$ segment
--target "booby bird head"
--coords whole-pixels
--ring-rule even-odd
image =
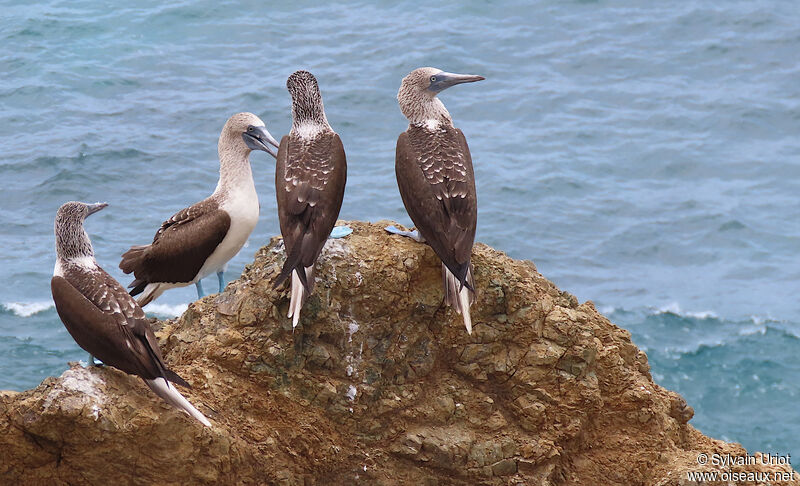
[[[57,212],[54,227],[56,239],[56,251],[58,256],[64,260],[83,257],[94,257],[93,249],[88,236],[84,229],[83,224],[86,217],[97,212],[106,207],[108,203],[100,203],[88,204],[81,202],[70,201],[62,205]]]
[[[329,126],[325,116],[323,103],[321,94],[317,80],[309,71],[299,70],[290,75],[287,81],[287,87],[292,99],[292,107],[293,125],[292,130],[295,131],[300,124],[309,123],[325,126]]]
[[[264,122],[257,116],[251,113],[243,112],[234,115],[230,117],[223,128],[222,134],[220,138],[220,143],[232,144],[235,146],[243,144],[235,148],[249,152],[253,150],[261,150],[270,153],[273,157],[277,157],[277,153],[271,146],[278,148],[279,144],[269,132],[266,128]]]
[[[399,95],[404,91],[410,91],[427,92],[429,96],[433,96],[448,88],[458,84],[474,82],[486,79],[478,75],[460,74],[445,72],[440,69],[431,67],[423,67],[416,69],[407,75],[402,81]]]
[[[398,100],[402,113],[413,123],[423,123],[429,120],[436,120],[441,119],[450,120],[449,114],[442,103],[436,98],[437,94],[446,89],[458,84],[474,82],[484,80],[484,77],[476,75],[449,73],[433,67],[422,67],[414,70],[403,78],[398,94]]]

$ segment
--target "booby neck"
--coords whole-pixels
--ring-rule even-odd
[[[76,229],[72,228],[60,232],[58,226],[56,229],[56,251],[58,260],[65,262],[74,261],[94,261],[94,252],[88,236],[82,226]]]
[[[311,139],[323,133],[333,131],[326,118],[321,94],[316,79],[309,73],[305,71],[297,71],[287,81],[287,86],[292,99],[292,117],[293,121],[290,136],[306,139]]]
[[[290,133],[295,134],[299,134],[310,127],[314,127],[321,131],[326,130],[332,130],[325,115],[324,109],[321,97],[318,95],[316,99],[308,100],[293,100],[292,107],[292,113],[293,123]]]
[[[55,247],[57,256],[54,275],[63,275],[65,267],[69,265],[76,265],[89,270],[97,268],[92,245],[90,239],[83,226],[83,221],[85,217],[84,210],[85,206],[80,203],[67,203],[60,208],[54,223]]]
[[[94,261],[94,253],[92,245],[88,235],[83,227],[82,221],[75,221],[56,219],[54,226],[56,247],[56,251],[58,260],[66,262],[75,260]]]
[[[243,190],[255,190],[251,167],[249,159],[251,151],[242,141],[240,137],[222,135],[218,144],[218,152],[220,163],[220,176],[214,195],[219,196],[223,196],[233,192],[237,192]]]
[[[401,110],[408,120],[410,126],[416,126],[423,127],[434,130],[442,126],[453,126],[452,117],[442,102],[437,97],[426,92],[420,92],[416,90],[409,89],[407,90],[401,90],[398,94],[398,101]]]

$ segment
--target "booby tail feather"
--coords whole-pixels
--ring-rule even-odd
[[[280,273],[273,284],[273,288],[280,286],[290,275],[294,281],[295,275],[299,278],[307,293],[310,294],[312,290],[311,286],[313,286],[313,279],[309,282],[306,275],[296,270],[303,268],[302,267],[301,259],[302,253],[302,244],[298,244],[293,247],[291,252],[287,256]]]
[[[142,295],[136,300],[140,307],[144,307],[162,294],[167,288],[171,287],[171,285],[163,283],[144,283],[143,290],[141,291]],[[131,295],[137,295],[130,291]]]
[[[472,333],[472,322],[470,312],[470,307],[476,300],[472,270],[472,266],[468,265],[463,282],[457,277],[442,263],[443,284],[445,295],[445,303],[450,306],[458,313],[462,315],[468,334]]]
[[[297,269],[293,270],[291,274],[292,278],[291,283],[291,294],[289,308],[287,317],[292,318],[292,328],[294,329],[298,324],[302,307],[307,297],[311,293],[307,289],[313,286],[314,278],[314,265],[306,267],[304,272]]]
[[[126,274],[134,273],[139,266],[145,256],[145,252],[150,245],[141,245],[132,247],[122,255],[122,259],[118,267]],[[143,292],[147,286],[149,282],[140,278],[136,278],[128,287],[130,289],[129,294],[135,296]]]
[[[162,377],[151,379],[145,379],[146,384],[160,397],[165,401],[176,408],[185,412],[199,421],[209,428],[211,424],[205,416],[199,411],[184,397],[180,393],[174,386]]]
[[[132,247],[122,255],[122,259],[118,267],[126,274],[129,274],[135,271],[140,265],[141,260],[144,258],[146,250],[151,246],[149,245],[138,245]]]

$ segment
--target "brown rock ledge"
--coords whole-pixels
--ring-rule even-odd
[[[345,239],[329,241],[320,260],[315,295],[305,304],[300,324],[293,334],[287,314],[287,289],[271,289],[284,257],[280,239],[273,239],[225,292],[196,301],[181,318],[154,324],[169,364],[195,387],[183,393],[215,424],[211,430],[162,403],[139,380],[108,368],[73,368],[27,392],[0,392],[0,479],[3,484],[274,484],[307,485],[347,484],[626,485],[732,484],[689,482],[686,472],[716,469],[696,464],[699,453],[745,456],[742,446],[708,438],[686,423],[694,414],[682,397],[653,383],[646,355],[632,344],[629,333],[611,323],[588,302],[581,304],[540,275],[531,262],[514,260],[480,243],[475,246],[473,259],[479,298],[473,307],[474,333],[467,336],[460,316],[440,305],[442,299],[440,266],[429,246],[383,232],[384,224],[349,223],[355,232]],[[787,466],[719,467],[718,471],[793,471]]]

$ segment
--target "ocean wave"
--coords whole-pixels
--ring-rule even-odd
[[[628,309],[611,305],[602,305],[598,307],[598,311],[602,314],[607,315],[611,315],[617,313],[636,313],[643,312],[647,315],[657,315],[670,314],[676,316],[701,320],[710,319],[720,319],[719,315],[715,312],[710,310],[700,311],[684,311],[676,301],[668,304],[660,306],[650,306],[638,309]]]
[[[619,310],[615,307],[610,305],[605,305],[598,307],[598,309],[597,309],[601,314],[606,315],[610,315],[618,311]]]
[[[17,302],[3,303],[2,305],[3,309],[20,317],[29,317],[39,313],[50,309],[54,307],[54,303],[51,301],[39,301],[35,302]]]
[[[33,302],[10,302],[0,304],[3,310],[19,317],[26,318],[54,308],[54,303],[51,301],[35,301]],[[161,303],[152,303],[145,308],[146,313],[152,314],[161,317],[177,317],[187,310],[188,304],[182,303],[173,305]]]
[[[747,327],[750,333],[763,332],[763,328],[769,324],[776,325],[783,330],[785,324],[790,324],[790,321],[778,319],[770,315],[760,315],[752,314],[747,316],[731,317],[724,317],[715,311],[711,310],[699,311],[684,311],[678,302],[673,302],[668,304],[660,306],[650,306],[638,308],[630,308],[618,307],[611,305],[599,305],[597,308],[600,313],[607,316],[615,314],[628,314],[649,316],[672,315],[683,318],[688,318],[698,320],[716,320],[722,322],[741,323],[748,322],[756,325],[754,327]]]
[[[717,319],[719,318],[718,314],[710,310],[702,311],[684,311],[676,301],[663,306],[655,308],[651,308],[651,310],[654,315],[665,314],[671,314],[682,317],[687,317],[701,320],[710,319]]]
[[[184,313],[188,308],[188,304],[183,303],[171,305],[162,303],[150,303],[144,310],[149,314],[153,314],[160,317],[177,317]]]

